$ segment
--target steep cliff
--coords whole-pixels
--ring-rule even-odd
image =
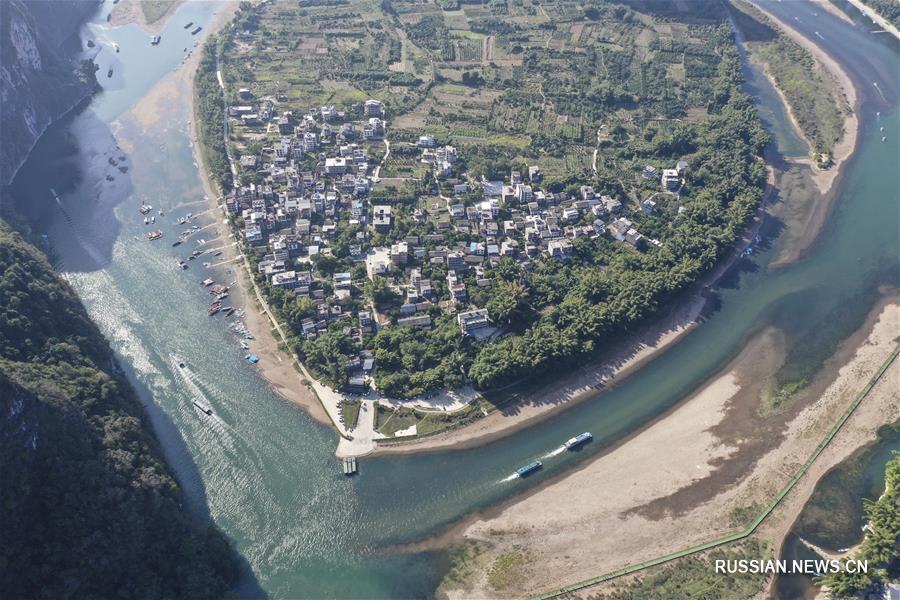
[[[91,64],[80,60],[63,49],[63,43],[73,35],[98,6],[97,0],[1,0],[0,5],[0,132],[0,184],[8,184],[36,141],[47,127],[83,100],[97,86]]]
[[[0,221],[0,483],[0,589],[4,598],[164,598],[217,599],[226,596],[235,576],[236,560],[232,549],[217,528],[198,523],[186,512],[180,487],[173,477],[132,388],[116,367],[112,352],[71,288],[54,273],[46,259]]]

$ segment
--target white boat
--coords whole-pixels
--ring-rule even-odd
[[[250,348],[249,344],[247,342],[243,341],[241,341],[240,344],[241,348],[245,350],[249,350]]]

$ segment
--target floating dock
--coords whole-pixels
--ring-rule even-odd
[[[348,457],[343,459],[342,464],[343,474],[347,476],[353,475],[357,473],[357,461],[355,457]]]

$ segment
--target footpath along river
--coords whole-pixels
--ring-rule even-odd
[[[109,0],[81,35],[99,42],[99,77],[104,88],[83,112],[54,126],[42,138],[12,186],[12,195],[52,254],[58,270],[68,278],[116,350],[142,398],[195,511],[210,515],[232,539],[252,569],[241,589],[249,597],[261,589],[273,597],[416,597],[432,595],[446,567],[441,552],[401,555],[378,552],[380,547],[424,538],[473,511],[510,498],[594,456],[684,398],[734,357],[751,335],[770,325],[784,331],[788,346],[787,373],[812,375],[838,342],[860,327],[884,286],[898,286],[898,197],[898,49],[896,41],[863,25],[854,26],[806,2],[765,2],[767,9],[790,21],[843,65],[859,87],[861,129],[858,149],[839,185],[837,201],[819,239],[802,261],[774,270],[767,266],[780,249],[778,231],[793,225],[773,219],[764,231],[767,241],[714,291],[714,311],[678,344],[614,388],[506,439],[473,449],[361,459],[359,477],[345,479],[333,454],[337,436],[268,389],[219,317],[208,318],[204,309],[210,297],[198,282],[208,274],[200,258],[184,272],[175,265],[202,239],[211,240],[204,248],[221,246],[226,241],[213,239],[222,215],[207,212],[198,223],[210,225],[178,249],[170,245],[184,227],[173,223],[176,216],[204,211],[203,194],[189,139],[189,86],[171,84],[182,100],[154,104],[150,116],[130,110],[154,85],[171,77],[195,39],[183,27],[189,20],[206,28],[222,5],[210,2],[182,4],[162,31],[162,44],[149,46],[150,35],[133,25],[110,29],[104,19],[112,4]],[[588,429],[596,440],[580,452],[544,457],[544,470],[525,480],[509,478],[515,468],[553,451],[564,440]],[[757,96],[785,154],[797,153],[796,137],[787,132],[784,112],[771,89]],[[153,205],[157,224],[147,227],[137,209],[142,201]],[[189,402],[200,395],[216,415],[205,418]],[[149,243],[145,232],[158,228],[166,233],[161,241]],[[173,367],[171,353],[184,357],[187,369]],[[219,281],[237,279],[220,267]],[[750,87],[767,85],[755,78]]]

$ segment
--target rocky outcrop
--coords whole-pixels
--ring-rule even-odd
[[[1,0],[0,5],[0,129],[2,133],[0,144],[0,184],[8,184],[37,140],[47,127],[69,111],[91,93],[97,85],[91,62],[82,60],[73,52],[64,50],[63,46],[97,8],[98,0]]]

